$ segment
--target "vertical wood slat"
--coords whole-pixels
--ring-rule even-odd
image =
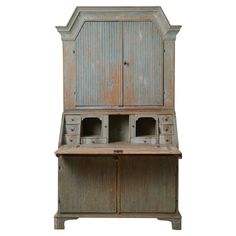
[[[160,35],[154,26],[152,22],[123,22],[123,44],[124,62],[128,62],[128,65],[124,65],[123,71],[124,77],[124,105],[163,105],[163,70],[162,66],[163,54],[163,46],[162,41]]]
[[[122,77],[122,23],[114,22],[85,22],[77,39],[77,50],[78,54],[77,69],[77,91],[76,106],[88,106],[111,105],[121,105]]]

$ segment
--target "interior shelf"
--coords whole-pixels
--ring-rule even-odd
[[[109,118],[109,143],[120,142],[129,142],[129,115],[110,115]]]
[[[143,118],[139,118],[136,122],[136,137],[154,137],[156,134],[156,120],[154,118],[150,117],[141,117]]]
[[[97,138],[101,136],[102,131],[102,122],[99,118],[95,118],[94,117],[90,118],[86,118],[82,120],[81,127],[81,137],[92,137]]]

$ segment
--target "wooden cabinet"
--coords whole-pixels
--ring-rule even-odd
[[[66,26],[57,27],[63,42],[63,85],[64,107],[58,149],[55,153],[58,158],[58,211],[55,216],[55,229],[63,229],[65,220],[76,219],[82,217],[145,217],[171,221],[173,229],[181,229],[181,216],[178,209],[178,170],[179,160],[182,155],[178,147],[178,139],[176,118],[174,104],[174,92],[175,38],[181,26],[171,26],[160,7],[77,7]]]

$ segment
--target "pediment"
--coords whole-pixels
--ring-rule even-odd
[[[152,21],[155,25],[159,32],[163,40],[175,40],[176,35],[179,31],[181,27],[180,25],[175,26],[171,26],[163,11],[161,7],[76,7],[76,8],[69,21],[66,26],[58,26],[56,27],[58,31],[61,35],[63,41],[68,40],[75,40],[79,33],[85,22],[90,21],[121,21],[119,22],[126,21]]]

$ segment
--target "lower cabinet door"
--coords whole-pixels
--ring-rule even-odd
[[[116,164],[115,160],[111,157],[80,157],[76,156],[74,157],[69,157],[59,158],[59,212],[70,213],[112,213],[116,212]]]
[[[121,193],[120,198],[120,208],[121,212],[126,213],[131,212],[135,213],[142,212],[150,213],[159,212],[167,213],[170,212],[175,212],[176,208],[177,192],[177,168],[178,160],[170,157],[142,156],[137,157],[129,156],[124,156],[120,158],[120,189]]]

